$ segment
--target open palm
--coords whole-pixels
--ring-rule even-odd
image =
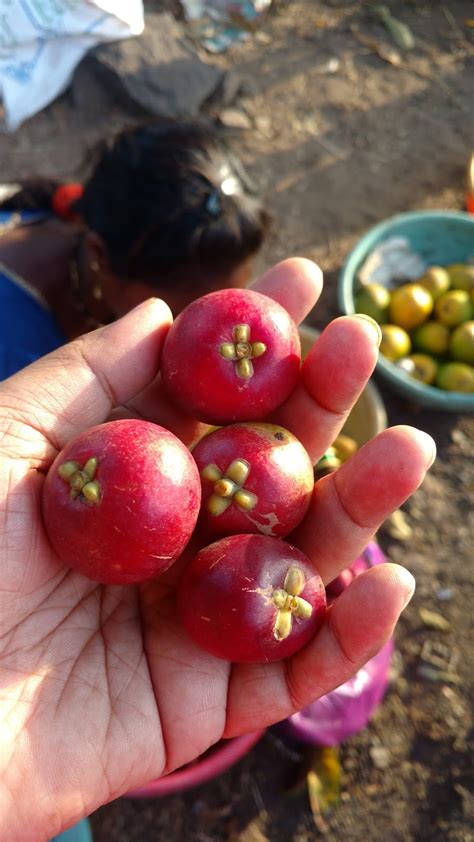
[[[168,405],[156,378],[163,341],[172,316],[164,303],[152,299],[116,323],[80,339],[32,365],[0,386],[0,512],[2,537],[0,591],[0,823],[6,840],[45,840],[113,798],[192,759],[221,738],[268,726],[344,682],[386,642],[415,585],[409,573],[396,565],[382,565],[358,577],[333,606],[315,640],[288,661],[261,665],[232,665],[202,652],[188,638],[176,618],[174,590],[184,559],[161,578],[140,587],[102,587],[64,567],[55,556],[41,525],[40,499],[45,473],[60,448],[79,432],[116,414],[138,416],[163,424],[189,443],[200,427]],[[419,485],[434,456],[432,440],[412,428],[392,428],[371,441],[335,474],[317,483],[309,513],[291,540],[313,560],[326,583],[331,580],[359,554],[383,519]],[[377,357],[377,335],[368,320],[352,317],[335,320],[323,333],[306,361],[297,390],[272,418],[290,429],[302,440],[314,460],[330,445],[371,373]],[[275,298],[300,322],[316,301],[321,284],[319,269],[307,261],[295,260],[281,263],[254,286]]]

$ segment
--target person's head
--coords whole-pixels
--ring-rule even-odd
[[[146,297],[153,295],[165,298],[175,313],[202,294],[228,286],[243,286],[249,278],[251,261],[261,246],[267,227],[268,217],[261,204],[246,188],[241,167],[210,131],[197,123],[180,122],[145,126],[123,132],[104,149],[85,187],[82,198],[74,205],[86,225],[86,261],[97,274],[97,285],[113,317],[121,315]]]

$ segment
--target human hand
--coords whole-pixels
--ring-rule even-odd
[[[178,561],[163,577],[138,587],[101,586],[62,565],[49,545],[40,516],[40,496],[45,474],[60,448],[84,429],[117,415],[134,414],[167,426],[188,443],[200,427],[169,406],[155,377],[171,315],[165,303],[151,299],[111,326],[87,335],[44,358],[0,385],[0,514],[3,539],[0,560],[0,825],[8,842],[43,842],[110,800],[189,761],[224,736],[228,737],[275,723],[348,679],[386,643],[415,586],[410,573],[395,564],[380,565],[359,576],[332,606],[315,640],[286,662],[231,665],[199,650],[185,634],[176,617],[174,592],[181,565]],[[291,539],[314,562],[326,584],[351,563],[368,542],[380,523],[418,487],[435,454],[432,439],[413,428],[399,427],[385,431],[358,452],[336,472],[317,483],[309,513]],[[303,442],[314,461],[329,447],[371,373],[377,359],[377,333],[365,318],[345,317],[330,323],[306,361],[297,390],[272,418],[294,432]],[[299,322],[314,304],[322,287],[319,270],[306,260],[292,260],[276,266],[254,288],[276,298]]]

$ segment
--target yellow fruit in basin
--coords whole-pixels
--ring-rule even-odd
[[[449,346],[450,332],[448,328],[444,325],[434,321],[428,321],[416,329],[413,334],[413,341],[414,347],[423,352],[430,354],[443,354],[447,352]]]
[[[392,323],[407,330],[415,328],[425,322],[433,308],[433,299],[431,295],[425,287],[418,283],[403,284],[392,292],[389,310],[391,324]]]
[[[454,289],[460,289],[468,292],[474,289],[474,266],[466,264],[455,264],[445,267],[449,275],[451,286]]]
[[[451,283],[449,274],[447,270],[440,266],[433,266],[428,268],[425,274],[416,282],[427,289],[430,293],[434,301],[443,293],[449,289]]]
[[[412,377],[427,385],[432,384],[435,380],[438,370],[438,364],[432,357],[426,354],[414,353],[400,361],[399,360],[400,367],[404,368]],[[402,366],[402,364],[405,360],[412,364],[411,370],[409,370],[408,366]]]
[[[471,305],[469,293],[464,290],[450,290],[439,297],[435,305],[435,311],[437,319],[443,324],[448,327],[454,327],[461,323],[471,319]]]
[[[452,333],[449,346],[451,356],[454,360],[467,363],[474,365],[474,321],[467,321],[457,327]]]
[[[380,351],[389,361],[394,361],[409,354],[411,347],[410,337],[405,330],[397,325],[389,324],[381,325],[382,337],[380,347]]]
[[[388,317],[388,308],[390,301],[390,294],[386,287],[377,283],[363,285],[356,295],[355,300],[355,308],[357,313],[364,314],[369,316],[380,324],[386,322]]]
[[[338,459],[342,462],[346,461],[357,451],[358,447],[357,443],[353,438],[341,433],[337,437],[333,443],[333,448]]]
[[[458,362],[449,362],[441,366],[438,372],[436,385],[442,389],[449,391],[454,391],[466,393],[474,393],[474,368],[466,363]]]

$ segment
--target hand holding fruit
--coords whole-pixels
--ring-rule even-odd
[[[23,840],[26,828],[38,839],[47,839],[107,801],[198,756],[221,738],[274,723],[345,681],[386,642],[414,587],[411,575],[396,565],[382,565],[359,576],[333,605],[317,632],[301,650],[288,659],[260,664],[232,664],[202,650],[189,637],[180,620],[175,590],[189,551],[160,577],[138,586],[106,586],[92,581],[64,564],[48,540],[41,517],[40,502],[47,471],[62,448],[83,432],[111,418],[139,418],[164,426],[188,446],[202,427],[170,404],[156,375],[171,316],[164,302],[150,300],[114,324],[86,336],[30,366],[0,386],[3,437],[1,462],[2,536],[0,608],[0,719],[3,742],[0,769],[4,798],[0,821],[6,839]],[[392,428],[359,450],[337,471],[316,484],[306,516],[291,537],[291,544],[307,557],[327,584],[357,557],[379,525],[419,485],[434,456],[431,439],[412,428]],[[336,320],[324,331],[306,361],[292,394],[266,420],[295,434],[315,462],[331,444],[370,375],[377,358],[377,333],[367,319],[349,317]],[[295,260],[282,263],[261,279],[254,289],[278,301],[298,323],[312,307],[320,292],[320,273],[309,261]],[[67,490],[88,497],[103,493],[93,453],[74,455],[60,478]],[[292,599],[303,617],[306,585],[285,568],[271,593],[284,630],[293,619],[284,614]]]

